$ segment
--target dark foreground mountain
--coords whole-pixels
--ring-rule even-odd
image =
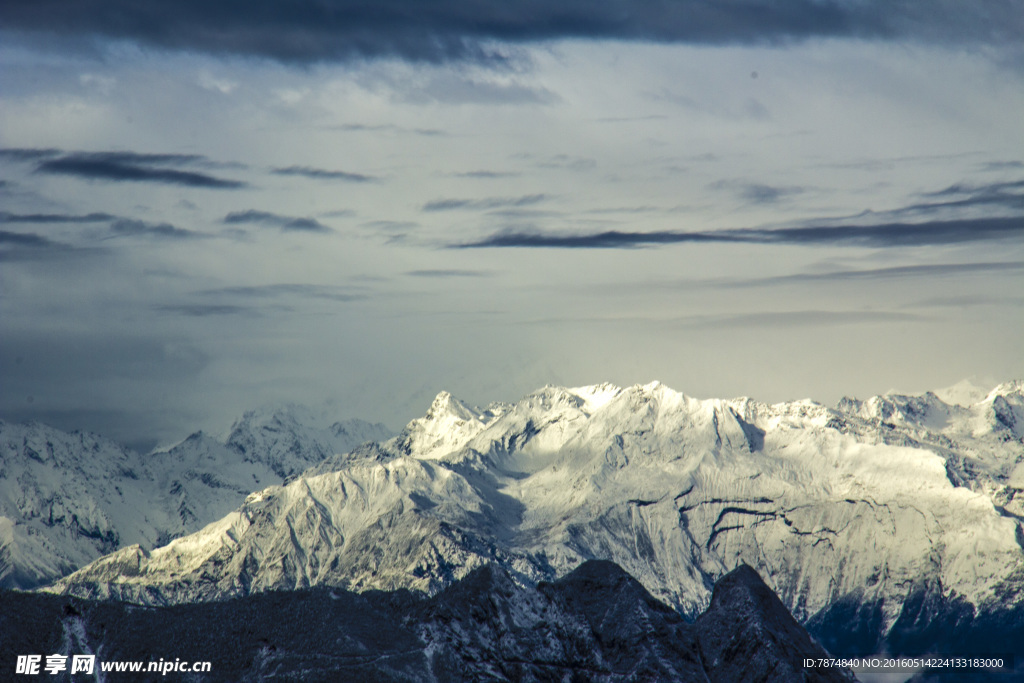
[[[98,654],[97,661],[210,661],[211,671],[186,680],[219,681],[629,681],[728,682],[853,681],[849,672],[806,670],[803,658],[826,656],[749,566],[742,566],[720,579],[708,610],[692,625],[612,562],[590,560],[560,580],[531,588],[518,585],[496,564],[480,567],[433,597],[406,590],[355,593],[327,588],[261,593],[225,601],[160,607],[143,607],[44,594],[0,593],[0,677],[13,674],[17,654]],[[46,676],[51,681],[69,680],[69,675]]]

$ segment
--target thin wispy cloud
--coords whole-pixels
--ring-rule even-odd
[[[1012,160],[1008,161],[992,161],[982,164],[980,168],[981,171],[993,171],[1016,170],[1024,169],[1024,162],[1017,160]]]
[[[506,171],[480,170],[475,170],[473,171],[463,172],[455,174],[456,177],[487,179],[501,179],[513,177],[518,177],[521,173]]]
[[[6,231],[0,231],[0,245],[11,245],[21,247],[26,247],[43,248],[56,246],[56,243],[43,236],[33,233],[22,233]]]
[[[154,306],[151,309],[157,312],[199,318],[244,315],[255,315],[259,312],[249,307],[217,304],[167,304]]]
[[[66,175],[89,180],[99,180],[119,182],[141,182],[158,183],[208,189],[235,189],[245,187],[245,182],[221,178],[197,171],[182,170],[172,167],[204,161],[204,157],[196,155],[160,154],[141,154],[126,152],[76,152],[53,157],[47,157],[38,163],[35,170],[38,173]]]
[[[0,148],[0,160],[16,162],[29,162],[54,157],[62,154],[62,150],[51,148]]]
[[[77,249],[70,245],[55,241],[45,236],[34,233],[26,233],[0,230],[0,262],[34,262],[45,261],[56,258],[63,258],[70,255],[100,251],[94,250]]]
[[[982,196],[1003,195],[1008,191],[1024,189],[1024,180],[991,183],[982,185],[974,185],[967,183],[957,183],[938,191],[926,193],[923,196],[934,197],[939,197],[963,195],[968,195],[974,197]]]
[[[133,219],[119,219],[111,224],[110,231],[116,236],[135,236],[174,239],[190,239],[209,237],[201,233],[177,227],[169,223],[154,223]]]
[[[331,228],[310,217],[295,217],[285,216],[270,212],[258,210],[246,210],[228,213],[222,221],[226,224],[250,224],[274,227],[286,232],[300,232],[323,233],[334,232]]]
[[[238,286],[209,289],[198,292],[200,296],[235,298],[258,300],[288,298],[320,299],[341,302],[346,302],[362,300],[367,298],[367,293],[358,288],[336,286],[295,283],[279,283],[275,284],[246,286]]]
[[[762,228],[721,230],[705,232],[667,231],[638,232],[620,231],[574,234],[558,234],[534,232],[499,232],[477,241],[450,245],[451,248],[577,248],[590,249],[631,248],[690,243],[727,243],[850,246],[873,247],[902,247],[964,243],[1018,238],[1024,234],[1024,217],[934,221],[918,223],[886,223],[873,225],[810,226],[806,227],[767,229]]]
[[[691,330],[742,329],[775,329],[822,327],[918,322],[928,318],[919,314],[902,311],[872,310],[842,310],[802,309],[798,310],[765,311],[724,314],[700,314],[676,316],[663,316],[636,314],[583,317],[568,316],[555,319],[549,318],[521,321],[516,324],[555,325],[576,325],[582,323],[617,326],[626,323],[663,326]]]
[[[405,275],[422,278],[472,278],[487,277],[493,274],[488,271],[461,269],[421,269],[419,270],[407,271]]]
[[[113,221],[118,217],[111,214],[98,212],[86,214],[46,214],[42,213],[22,214],[17,214],[6,212],[0,212],[0,222],[11,223],[36,224],[67,224],[90,223]]]
[[[539,158],[534,160],[534,164],[537,168],[566,170],[583,172],[594,169],[597,165],[596,160],[591,158],[564,154],[551,155],[553,156]],[[521,158],[530,159],[530,155],[522,155]]]
[[[743,201],[752,204],[770,204],[777,203],[787,198],[806,192],[806,188],[795,186],[775,186],[762,183],[757,183],[735,180],[725,180],[716,182],[711,185],[711,189],[731,191]]]
[[[678,321],[686,326],[726,328],[757,328],[762,329],[777,328],[835,326],[857,325],[879,323],[905,323],[923,320],[925,316],[897,311],[843,311],[821,310],[799,310],[795,311],[762,312],[720,316],[696,316]]]
[[[129,0],[53,0],[42,2],[0,4],[0,23],[9,30],[83,37],[101,36],[160,47],[220,54],[258,55],[284,61],[308,62],[394,56],[416,61],[441,62],[451,60],[501,61],[508,56],[493,42],[522,43],[563,39],[599,39],[706,44],[769,44],[813,38],[906,39],[940,43],[1010,44],[1021,41],[1022,28],[1018,3],[1001,0],[979,0],[969,4],[944,4],[940,11],[928,3],[894,3],[883,0],[849,2],[810,0],[752,0],[743,3],[688,0],[667,3],[656,0],[600,0],[583,4],[543,3],[513,0],[467,3],[454,0],[426,3],[415,0],[391,0],[370,4],[347,0],[302,1],[269,6],[258,12],[240,11],[231,3],[190,0],[155,0],[142,4]]]
[[[282,168],[275,168],[272,172],[278,175],[297,176],[321,180],[336,180],[340,181],[361,183],[372,182],[379,180],[379,178],[370,175],[334,170],[329,170],[316,168],[305,166],[290,166]]]
[[[446,131],[434,128],[408,128],[392,124],[374,124],[354,123],[338,124],[327,127],[333,130],[337,130],[349,132],[368,132],[373,133],[386,132],[403,134],[408,133],[426,137],[443,137],[449,134]]]
[[[962,275],[1024,272],[1024,262],[1018,261],[1002,262],[951,263],[939,264],[926,264],[869,269],[831,271],[816,273],[800,273],[781,276],[735,280],[709,280],[704,283],[716,287],[762,287],[776,285],[863,281],[875,281],[910,278],[947,278]]]
[[[532,194],[515,197],[495,197],[475,199],[442,199],[434,200],[423,205],[422,210],[426,212],[434,212],[456,210],[487,210],[533,206],[549,199],[547,194]]]

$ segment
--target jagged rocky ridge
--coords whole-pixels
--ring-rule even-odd
[[[386,438],[391,435],[385,427],[358,420],[331,422],[298,405],[246,412],[221,439],[197,432],[172,448],[142,455],[97,435],[81,432],[67,433],[38,423],[16,424],[0,422],[0,587],[30,588],[53,581],[99,557],[127,544],[150,549],[197,530],[235,509],[252,490],[281,482],[333,454],[347,452],[362,443]]]
[[[594,558],[613,560],[681,614],[695,616],[709,604],[713,582],[744,561],[758,570],[800,621],[834,624],[838,608],[860,616],[858,640],[833,644],[873,652],[905,615],[905,606],[924,595],[931,605],[953,606],[970,620],[1017,609],[1024,584],[1022,509],[1024,482],[1024,383],[999,385],[970,405],[949,404],[934,394],[843,400],[834,410],[810,401],[767,405],[748,399],[696,400],[662,386],[545,388],[517,402],[474,410],[444,392],[395,439],[323,461],[292,483],[255,492],[239,509],[201,531],[157,549],[126,548],[88,566],[56,584],[51,590],[93,597],[112,597],[155,604],[216,599],[264,590],[329,585],[353,590],[411,588],[434,593],[486,563],[499,563],[521,584],[553,579]]]
[[[6,594],[0,602],[0,648],[11,661],[0,664],[12,671],[14,653],[100,653],[99,660],[150,661],[185,657],[212,663],[210,674],[191,678],[198,681],[431,681],[553,681],[718,683],[755,680],[767,683],[853,681],[848,671],[804,669],[803,658],[826,656],[749,566],[741,566],[718,581],[709,609],[693,625],[654,597],[614,563],[590,560],[560,580],[531,587],[520,586],[497,564],[480,567],[432,598],[406,591],[353,593],[324,588],[256,594],[223,602],[140,609],[122,604],[45,595]]]

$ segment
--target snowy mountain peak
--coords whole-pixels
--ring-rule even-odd
[[[415,453],[419,459],[432,459],[459,449],[486,426],[486,421],[493,421],[493,414],[489,411],[485,414],[469,406],[446,391],[442,391],[436,396],[424,417],[412,420],[398,437],[398,448],[405,453]]]
[[[1024,398],[1024,380],[1015,380],[999,384],[988,393],[983,400],[983,402],[991,401],[998,397],[1002,397],[1008,399],[1015,399],[1019,400]]]
[[[949,405],[958,405],[964,407],[969,407],[983,400],[989,392],[988,388],[980,386],[970,379],[965,379],[953,385],[939,389],[934,390],[934,393],[944,402]]]
[[[472,408],[446,391],[441,391],[434,399],[425,417],[428,420],[442,420],[451,419],[467,421],[480,419],[480,412]]]
[[[582,399],[584,408],[587,412],[592,414],[604,406],[622,393],[622,389],[615,385],[608,383],[599,384],[573,388],[568,390]]]

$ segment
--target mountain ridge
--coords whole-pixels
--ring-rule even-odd
[[[841,401],[835,409],[808,400],[770,405],[746,398],[697,400],[656,383],[626,387],[543,388],[515,403],[472,408],[443,391],[424,418],[414,419],[398,437],[324,460],[289,484],[253,493],[239,509],[200,532],[145,554],[129,549],[99,561],[58,582],[51,590],[159,604],[224,598],[264,590],[331,585],[353,590],[409,588],[435,593],[484,563],[497,562],[523,585],[555,579],[590,559],[614,560],[660,599],[692,617],[709,604],[713,582],[744,561],[756,568],[802,622],[845,599],[880,605],[879,638],[893,628],[915,586],[928,585],[945,597],[958,595],[980,614],[1017,606],[1022,580],[1020,460],[1024,460],[1024,384],[1011,381],[968,408],[943,403],[935,394]]]

